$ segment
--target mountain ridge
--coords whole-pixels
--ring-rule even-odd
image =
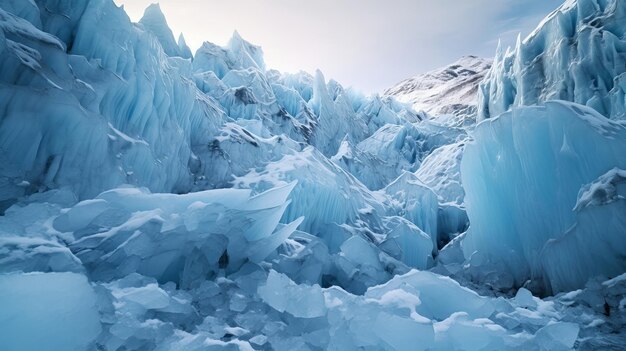
[[[479,84],[486,75],[491,67],[491,60],[469,55],[462,57],[453,63],[436,69],[404,80],[385,90],[384,95],[392,96],[402,102],[410,103],[416,111],[422,110],[434,116],[452,114],[458,117],[473,117],[476,113],[476,101]]]

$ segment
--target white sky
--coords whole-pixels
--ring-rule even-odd
[[[224,46],[236,29],[246,40],[263,47],[267,67],[287,72],[322,70],[327,79],[334,78],[345,86],[352,86],[367,93],[379,92],[403,79],[450,63],[462,56],[471,54],[492,58],[499,38],[507,45],[512,45],[519,31],[525,35],[534,29],[541,19],[560,4],[561,0],[303,0],[159,0],[161,7],[176,37],[182,32],[193,52],[206,40]],[[131,19],[138,22],[145,8],[156,0],[114,0],[119,4],[123,4]]]

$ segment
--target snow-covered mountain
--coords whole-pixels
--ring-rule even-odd
[[[626,11],[622,0],[569,0],[519,47],[524,60],[513,54],[499,56],[483,84],[481,100],[472,98],[490,63],[476,58],[464,58],[459,63],[407,82],[398,92],[434,116],[421,113],[391,96],[363,96],[322,74],[286,73],[266,69],[262,49],[235,34],[225,47],[206,42],[193,56],[182,37],[176,42],[158,5],[151,5],[137,24],[110,0],[0,0],[0,337],[3,349],[20,350],[520,350],[620,349],[626,341],[625,182],[626,124],[607,119],[623,108],[620,66],[624,61],[622,16]],[[560,96],[575,102],[553,101],[537,105],[553,95],[530,101],[530,78],[569,76],[556,68],[577,67],[572,73],[576,94]],[[490,119],[465,129],[463,121],[472,119],[477,100]],[[562,86],[549,83],[547,91],[570,90],[567,79]],[[574,52],[578,54],[547,61],[556,52]]]
[[[476,113],[476,100],[479,84],[491,67],[492,61],[474,56],[465,56],[450,65],[404,80],[385,91],[384,95],[393,96],[399,101],[412,104],[413,108],[418,111],[424,111],[433,116],[439,116],[449,114],[465,117],[473,117]]]

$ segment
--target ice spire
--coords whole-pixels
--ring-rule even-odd
[[[178,45],[180,56],[187,59],[192,59],[193,57],[191,50],[188,46],[182,33],[179,36],[178,41]]]
[[[154,3],[147,7],[139,23],[142,24],[145,30],[153,34],[157,39],[162,47],[164,52],[169,56],[182,56],[179,50],[179,46],[176,42],[173,34],[167,23],[166,19],[158,3]]]

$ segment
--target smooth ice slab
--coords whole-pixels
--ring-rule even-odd
[[[85,276],[73,273],[13,273],[11,274],[0,274],[0,338],[3,349],[8,350],[38,351],[44,348],[50,350],[69,350],[76,351],[89,349],[101,330],[96,295]]]

